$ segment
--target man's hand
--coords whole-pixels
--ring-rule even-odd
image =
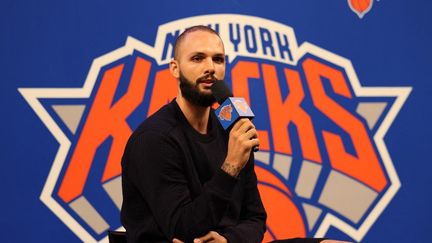
[[[234,177],[237,176],[249,160],[250,154],[254,146],[259,146],[259,141],[257,137],[258,135],[254,125],[250,120],[246,118],[242,118],[234,124],[231,130],[229,135],[228,150],[226,159],[221,168],[227,173]]]
[[[224,237],[220,235],[216,232],[214,231],[210,231],[209,233],[204,236],[197,238],[194,239],[193,243],[227,243],[227,241]],[[173,243],[184,243],[184,242],[175,238],[173,239]]]
[[[227,243],[227,240],[222,236],[216,232],[214,231],[210,231],[209,233],[204,236],[194,239],[193,243],[203,243],[207,242],[212,243]]]
[[[221,235],[217,232],[213,231],[211,231],[207,234],[205,235],[194,239],[194,243],[202,243],[206,242],[213,243],[227,243],[228,241]],[[173,243],[184,243],[184,242],[178,239],[174,238],[173,241]]]

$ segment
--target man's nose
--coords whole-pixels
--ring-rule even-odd
[[[211,74],[214,74],[215,72],[215,67],[214,62],[212,58],[207,58],[205,64],[206,65],[205,68],[205,70],[206,68],[205,73]]]

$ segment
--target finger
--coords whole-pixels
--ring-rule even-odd
[[[210,231],[209,234],[211,235],[211,239],[205,242],[208,243],[215,243],[219,242],[219,243],[221,242],[217,239],[221,237],[218,232],[212,231]]]
[[[260,142],[258,138],[258,134],[256,130],[257,129],[251,129],[240,137],[241,139],[245,144],[247,150],[253,149],[254,153],[255,152],[259,151],[259,146]]]
[[[258,134],[256,129],[254,128],[253,128],[249,130],[242,135],[244,138],[249,140],[252,139],[258,138]]]
[[[214,234],[214,239],[210,241],[207,242],[209,243],[227,243],[227,241],[225,237],[221,235],[217,232],[212,232],[214,233],[213,236]]]
[[[212,232],[209,232],[209,233],[201,237],[194,239],[194,243],[201,243],[206,242],[213,239],[213,237]]]
[[[232,131],[238,131],[238,130],[243,124],[244,123],[248,121],[250,119],[245,118],[241,118],[243,119],[240,119],[236,122],[234,124],[231,130]]]
[[[173,241],[173,243],[184,243],[184,242],[178,239],[174,238]]]
[[[238,130],[241,134],[245,133],[252,129],[255,129],[255,127],[253,123],[248,119],[246,119],[241,125]],[[245,119],[244,117],[243,119]]]
[[[260,142],[258,138],[253,138],[248,141],[247,142],[248,147],[251,148],[257,147],[258,149]]]

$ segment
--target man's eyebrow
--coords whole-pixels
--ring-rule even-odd
[[[203,52],[193,52],[189,55],[191,56],[200,55],[206,56],[207,54]],[[225,54],[223,53],[216,53],[218,54],[214,54],[213,56],[220,57],[225,57]]]
[[[193,52],[189,55],[191,56],[200,55],[205,55],[205,53],[201,52]]]
[[[223,53],[219,53],[214,55],[216,57],[225,57],[225,54]]]

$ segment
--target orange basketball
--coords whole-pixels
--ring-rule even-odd
[[[278,239],[283,239],[299,237],[306,237],[305,223],[299,210],[291,199],[292,195],[291,193],[282,181],[273,174],[265,169],[255,165],[255,171],[258,178],[258,187],[267,215],[267,231],[264,236],[263,242],[267,242]]]

